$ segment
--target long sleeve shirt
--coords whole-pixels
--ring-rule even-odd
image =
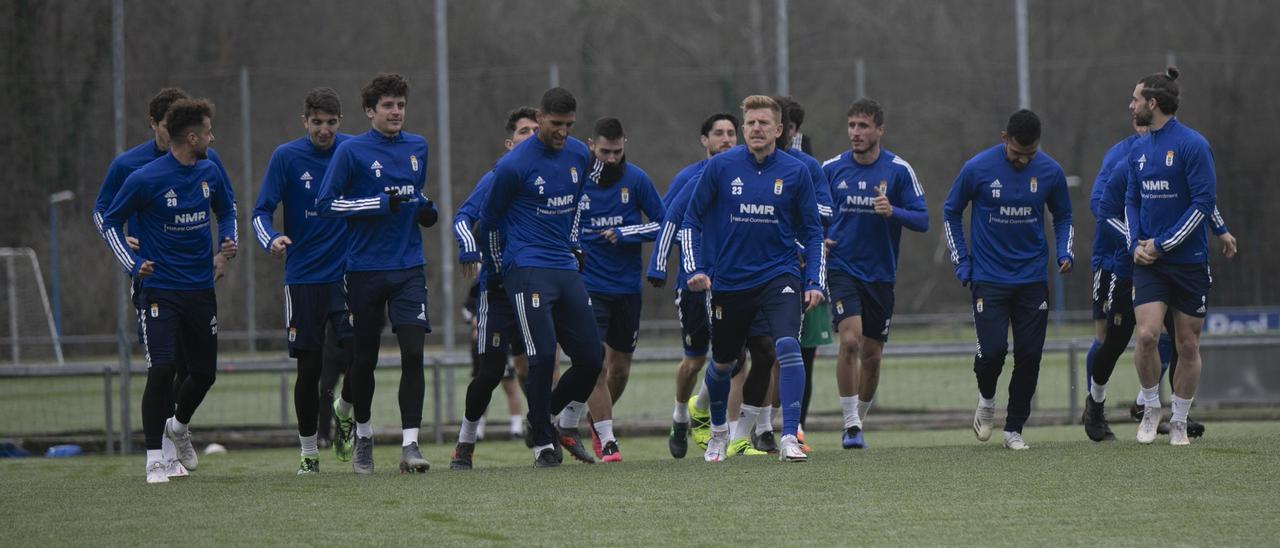
[[[806,290],[825,290],[825,256],[822,243],[823,231],[809,169],[804,163],[785,152],[774,151],[759,163],[744,144],[710,158],[697,184],[682,224],[683,266],[689,276],[708,274],[714,291],[740,291],[756,287],[780,275],[790,274],[801,278]],[[803,246],[806,263],[802,273],[797,253],[797,241]],[[702,234],[708,227],[720,232],[716,238],[703,241]]]
[[[372,129],[367,133],[348,139],[337,145],[324,176],[316,206],[321,217],[346,218],[349,242],[346,271],[379,271],[400,270],[425,265],[420,229],[415,219],[418,207],[431,207],[423,194],[426,178],[428,146],[424,137],[403,131],[391,138]],[[408,202],[401,203],[396,211],[391,210],[390,192],[412,197]]]
[[[157,148],[154,140],[149,140],[126,151],[113,160],[101,186],[92,211],[92,219],[98,232],[102,233],[102,223],[103,217],[128,176],[149,163],[167,154],[167,151]],[[225,180],[231,181],[215,149],[209,148],[207,153],[208,159],[216,165]],[[127,230],[132,231],[132,223],[127,223]]]
[[[645,277],[666,280],[667,262],[674,242],[678,242],[684,217],[691,197],[708,159],[704,159],[685,168],[677,175],[663,199],[665,214],[661,229],[656,239]],[[677,289],[687,289],[687,281],[688,275],[683,268],[677,268]],[[704,240],[707,235],[706,227],[704,227]]]
[[[870,165],[859,164],[848,151],[823,163],[823,170],[831,183],[830,192],[836,204],[833,223],[828,230],[828,238],[838,242],[828,253],[828,267],[867,282],[895,282],[902,228],[924,233],[929,227],[928,211],[923,189],[909,163],[887,150],[882,150],[876,160]],[[875,212],[874,199],[883,191],[893,208],[891,217],[885,219]]]
[[[1046,281],[1047,242],[1045,236],[1045,208],[1051,212],[1058,261],[1074,260],[1072,249],[1074,234],[1071,205],[1064,173],[1058,163],[1043,151],[1038,152],[1024,169],[1018,170],[1007,160],[1003,143],[979,153],[967,162],[955,180],[944,205],[945,234],[953,264],[970,263],[972,280],[1003,284],[1020,284]],[[972,203],[971,219],[972,253],[966,244],[963,226],[963,212]]]
[[[1199,264],[1208,262],[1208,242],[1202,223],[1216,214],[1216,176],[1212,152],[1206,140],[1198,133],[1172,118],[1160,130],[1152,130],[1134,142],[1129,153],[1129,178],[1126,195],[1126,214],[1129,236],[1128,249],[1131,255],[1141,240],[1154,239],[1156,248],[1161,255],[1158,260],[1173,264]]]
[[[580,242],[585,253],[584,284],[588,292],[610,294],[637,294],[641,292],[641,272],[644,267],[641,244],[656,239],[664,219],[664,207],[649,176],[638,166],[628,163],[621,178],[610,186],[603,186],[592,180],[587,180],[580,202]],[[612,228],[618,236],[617,244],[611,243],[600,234]]]
[[[338,134],[333,145],[324,150],[318,149],[305,137],[280,145],[273,153],[267,167],[252,218],[255,240],[265,250],[270,250],[271,242],[281,235],[273,225],[273,217],[278,205],[283,204],[284,233],[293,243],[286,248],[285,272],[284,283],[289,285],[334,283],[342,280],[347,252],[346,220],[319,216],[316,202],[324,175],[337,147],[351,136]]]
[[[144,261],[154,262],[154,273],[142,281],[143,287],[176,290],[195,290],[213,287],[213,256],[210,211],[217,219],[219,241],[230,240],[238,242],[235,199],[232,188],[216,164],[206,159],[189,166],[181,164],[172,154],[166,154],[136,171],[127,177],[103,217],[103,237],[126,272],[135,277]],[[134,252],[126,245],[123,227],[130,218],[136,218],[135,226],[130,226],[140,241],[140,251]]]

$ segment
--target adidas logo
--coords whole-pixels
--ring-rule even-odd
[[[313,180],[313,178],[309,172],[309,171],[301,175],[300,180],[303,181],[309,181]]]
[[[846,182],[842,180],[837,186],[837,189],[839,189],[843,190],[848,188],[848,186]]]
[[[177,196],[176,192],[172,189],[171,189],[163,196],[166,198],[176,198]]]
[[[731,185],[743,185],[743,182],[740,177],[735,177],[735,178],[731,183]]]
[[[538,176],[534,182],[534,185],[543,185],[545,184],[545,180],[540,176]]]
[[[1196,313],[1201,314],[1206,313],[1207,310],[1205,305],[1201,305],[1196,311]]]
[[[789,286],[785,286],[781,293],[784,294],[793,294],[796,292]]]
[[[383,169],[383,166],[376,160],[371,164],[370,169],[374,169],[376,170]]]
[[[1038,310],[1048,310],[1049,308],[1047,304],[1047,301],[1042,301],[1041,306],[1040,304]]]
[[[997,189],[1002,188],[1002,186],[998,179],[996,179],[990,186],[990,188]]]

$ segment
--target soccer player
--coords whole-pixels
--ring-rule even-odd
[[[92,215],[95,226],[101,234],[103,216],[128,176],[145,165],[168,153],[170,140],[168,132],[164,130],[164,118],[167,111],[175,100],[190,98],[181,88],[162,88],[148,103],[148,123],[153,133],[153,138],[132,148],[113,160],[97,197]],[[184,477],[188,475],[188,464],[192,470],[199,463],[194,452],[179,459],[174,446],[167,436],[161,439],[165,462],[169,465],[169,477]],[[141,279],[134,277],[131,281],[131,298],[138,313],[137,336],[139,344],[145,344],[143,338],[143,306],[141,302]],[[188,374],[183,350],[180,344],[176,350],[173,368],[174,376],[172,394],[176,394]],[[220,252],[213,255],[214,281],[221,278],[227,258]],[[206,151],[210,161],[216,165],[225,179],[230,180],[216,152],[211,147]],[[129,235],[125,239],[126,244],[135,252],[141,250],[137,236]],[[129,219],[129,233],[136,234],[136,216]],[[169,409],[172,417],[175,402],[170,402]]]
[[[216,377],[217,335],[217,306],[214,289],[209,211],[217,217],[221,251],[228,259],[234,257],[238,243],[234,193],[219,167],[207,159],[207,151],[214,138],[212,131],[213,105],[205,100],[179,99],[165,113],[164,126],[171,135],[169,153],[137,170],[125,180],[102,219],[104,238],[129,275],[141,279],[142,327],[149,372],[142,402],[144,434],[147,453],[146,480],[149,484],[169,482],[169,465],[163,458],[161,437],[169,437],[181,460],[191,459],[188,469],[197,467],[188,424]],[[174,370],[179,346],[185,349],[188,374],[174,394]],[[140,234],[140,249],[136,252],[127,245],[122,227],[131,218],[137,220],[130,226]]]
[[[321,216],[346,218],[349,242],[346,264],[347,303],[353,327],[354,359],[349,376],[356,432],[352,462],[355,474],[370,474],[374,472],[371,406],[374,389],[374,376],[383,328],[388,317],[399,342],[401,361],[399,400],[402,430],[401,473],[425,473],[430,467],[417,445],[425,393],[423,364],[424,338],[431,328],[426,307],[427,297],[420,227],[434,226],[438,216],[434,204],[422,194],[426,178],[428,144],[423,137],[403,130],[409,84],[400,74],[378,74],[362,90],[363,106],[372,128],[337,145],[324,176],[316,203]]]
[[[1136,125],[1148,127],[1148,134],[1134,142],[1128,154],[1128,184],[1126,193],[1127,247],[1133,258],[1134,306],[1137,338],[1135,363],[1145,400],[1143,417],[1136,433],[1139,443],[1148,444],[1154,441],[1161,416],[1159,393],[1160,361],[1155,347],[1167,312],[1173,308],[1173,335],[1178,354],[1178,366],[1173,375],[1172,416],[1170,422],[1170,445],[1188,446],[1187,416],[1198,387],[1201,364],[1199,341],[1210,285],[1207,238],[1201,223],[1216,212],[1216,179],[1212,152],[1206,140],[1197,132],[1179,122],[1175,116],[1179,106],[1178,70],[1170,66],[1166,71],[1142,78],[1134,88],[1130,108]]]
[[[459,208],[453,220],[453,231],[459,246],[459,260],[464,276],[477,279],[478,292],[476,309],[477,351],[479,358],[478,368],[467,388],[464,411],[457,442],[451,458],[450,468],[454,470],[470,470],[473,465],[473,456],[481,420],[491,400],[493,390],[502,382],[505,374],[508,354],[512,357],[518,377],[523,381],[527,378],[528,364],[522,336],[516,321],[514,308],[502,287],[490,287],[488,281],[493,278],[490,263],[481,263],[481,254],[472,226],[481,214],[481,209],[492,188],[495,171],[489,170],[477,183],[473,191]],[[520,107],[510,112],[505,128],[509,135],[503,144],[508,152],[534,135],[538,127],[536,111],[530,107]]]
[[[1134,124],[1136,132],[1111,147],[1105,155],[1091,193],[1091,207],[1096,219],[1091,264],[1093,271],[1093,315],[1095,322],[1095,338],[1086,357],[1086,368],[1089,385],[1082,420],[1087,436],[1095,442],[1115,439],[1105,412],[1106,388],[1118,360],[1130,342],[1135,323],[1132,301],[1132,279],[1133,261],[1127,250],[1128,230],[1124,215],[1124,204],[1128,181],[1128,153],[1133,144],[1147,132],[1147,127]],[[1220,214],[1216,210],[1210,218],[1212,231],[1222,240],[1224,253],[1229,259],[1236,253],[1236,242]],[[1163,375],[1173,361],[1172,341],[1167,333],[1160,333],[1158,346]],[[1203,434],[1203,425],[1188,419],[1188,437],[1197,437]],[[1172,318],[1167,315],[1165,321],[1166,329],[1171,325]],[[1146,399],[1139,391],[1137,406]],[[1138,410],[1136,414],[1140,419],[1142,411]]]
[[[1052,213],[1058,271],[1067,274],[1073,266],[1071,208],[1065,176],[1058,163],[1039,149],[1041,126],[1039,116],[1025,109],[1013,113],[1001,137],[1002,143],[977,154],[966,163],[955,180],[944,205],[946,239],[957,279],[971,289],[978,348],[973,364],[980,394],[973,425],[978,441],[987,441],[991,437],[997,383],[1008,349],[1007,335],[1012,324],[1015,368],[1009,386],[1009,400],[1003,436],[1005,448],[1022,451],[1029,448],[1021,433],[1031,410],[1031,400],[1035,393],[1046,331],[1048,311],[1045,265],[1049,252],[1045,237],[1044,208]],[[965,243],[963,228],[963,212],[972,203],[971,221],[972,253]]]
[[[622,458],[613,430],[613,406],[625,390],[639,333],[641,305],[642,242],[653,241],[661,226],[664,210],[661,200],[650,178],[641,168],[627,161],[625,151],[626,137],[621,122],[615,118],[601,118],[596,123],[588,145],[597,163],[602,164],[598,177],[586,182],[581,201],[580,241],[585,255],[583,279],[595,317],[598,333],[604,345],[603,369],[588,402],[589,416],[594,452],[602,462],[620,462]]]
[[[675,303],[682,333],[683,356],[676,372],[675,399],[668,444],[671,455],[675,458],[682,458],[687,454],[689,437],[704,432],[709,439],[709,398],[690,398],[705,361],[710,339],[705,292],[693,292],[688,289],[684,268],[677,268],[677,274]],[[730,113],[716,113],[703,120],[700,131],[700,143],[705,152],[704,158],[684,168],[675,176],[663,198],[665,217],[650,260],[646,276],[652,286],[661,288],[666,282],[666,263],[683,219],[690,197],[696,181],[707,162],[712,156],[730,149],[737,144],[738,119]],[[732,417],[737,410],[731,403],[729,413]]]
[[[710,300],[713,366],[706,368],[705,379],[711,399],[712,435],[703,459],[713,463],[724,460],[729,442],[726,408],[730,373],[757,315],[763,315],[781,365],[779,391],[783,406],[783,433],[779,458],[788,461],[808,460],[795,439],[804,382],[804,371],[798,340],[801,314],[823,301],[825,261],[822,245],[823,234],[811,178],[805,165],[787,153],[776,151],[776,139],[782,134],[782,112],[777,102],[765,95],[748,96],[742,103],[747,144],[711,158],[705,167],[682,224],[683,268],[687,271],[690,291],[714,291]],[[796,252],[796,241],[803,245],[807,263],[802,272]],[[714,227],[718,236],[703,241],[703,227]]]
[[[323,87],[310,90],[304,99],[302,123],[306,136],[278,146],[269,161],[254,211],[253,228],[258,244],[273,256],[285,258],[285,292],[286,332],[290,356],[298,360],[294,399],[301,453],[298,475],[319,473],[317,431],[326,331],[334,334],[347,359],[345,370],[349,369],[351,353],[351,325],[348,317],[342,281],[347,250],[346,223],[341,219],[320,217],[315,208],[320,185],[336,146],[351,137],[338,132],[341,121],[341,102],[336,90]],[[351,461],[352,431],[350,382],[345,382],[343,395],[334,402],[337,430],[334,450],[339,462]],[[284,233],[277,232],[271,221],[278,204],[284,205]]]
[[[602,366],[602,349],[588,296],[581,277],[582,260],[578,240],[579,200],[593,160],[588,147],[568,134],[576,119],[576,98],[567,90],[557,87],[543,93],[537,114],[537,138],[528,139],[497,162],[492,187],[481,217],[481,238],[490,252],[482,255],[497,275],[485,282],[490,289],[504,288],[516,311],[529,363],[526,391],[529,421],[534,442],[535,468],[559,467],[562,459],[561,446],[581,462],[595,462],[582,445],[577,429],[585,403],[595,385]],[[572,363],[552,388],[552,376],[558,343]],[[553,429],[550,418],[558,414],[558,425]]]
[[[894,288],[902,228],[925,233],[929,226],[928,212],[923,190],[909,162],[880,146],[885,130],[883,109],[875,100],[863,98],[854,102],[846,112],[850,150],[825,162],[822,167],[831,183],[831,192],[838,205],[828,237],[828,280],[830,296],[835,312],[832,323],[839,335],[837,382],[843,418],[842,446],[847,449],[866,447],[863,431],[863,422],[878,388],[883,349],[888,337],[894,304]]]

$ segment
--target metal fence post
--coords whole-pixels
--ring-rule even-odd
[[[1078,389],[1077,385],[1078,377],[1078,354],[1076,341],[1074,338],[1069,340],[1068,345],[1068,389],[1069,409],[1067,418],[1070,423],[1074,423],[1075,419],[1078,415]]]
[[[112,373],[110,367],[103,367],[104,397],[104,445],[103,454],[111,454],[113,447],[113,439],[114,435],[113,430]]]
[[[433,400],[433,432],[435,443],[439,444],[444,442],[442,424],[441,377],[441,369],[443,360],[438,359],[434,359],[432,366]]]

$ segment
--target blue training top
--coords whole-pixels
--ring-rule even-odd
[[[867,282],[895,282],[902,228],[925,233],[929,226],[928,212],[923,189],[909,163],[887,150],[882,148],[877,159],[870,165],[859,164],[848,151],[825,162],[822,168],[831,184],[830,191],[837,205],[833,222],[828,231],[828,238],[838,242],[828,252],[828,268]],[[874,200],[881,191],[885,194],[893,208],[891,217],[883,218],[874,211]]]
[[[1154,239],[1156,248],[1161,254],[1159,261],[1174,264],[1202,264],[1208,262],[1208,242],[1201,223],[1216,214],[1216,176],[1212,152],[1206,140],[1198,133],[1172,118],[1159,130],[1152,130],[1134,142],[1128,156],[1129,178],[1126,195],[1126,214],[1129,236],[1128,249],[1131,255],[1141,240]]]
[[[641,242],[654,241],[664,220],[664,207],[649,176],[638,166],[627,162],[622,178],[607,187],[591,180],[586,183],[581,201],[580,241],[585,253],[584,284],[588,292],[608,294],[637,294],[641,292],[641,272],[645,265],[641,255]],[[618,235],[617,244],[611,243],[600,234],[612,228]]]

